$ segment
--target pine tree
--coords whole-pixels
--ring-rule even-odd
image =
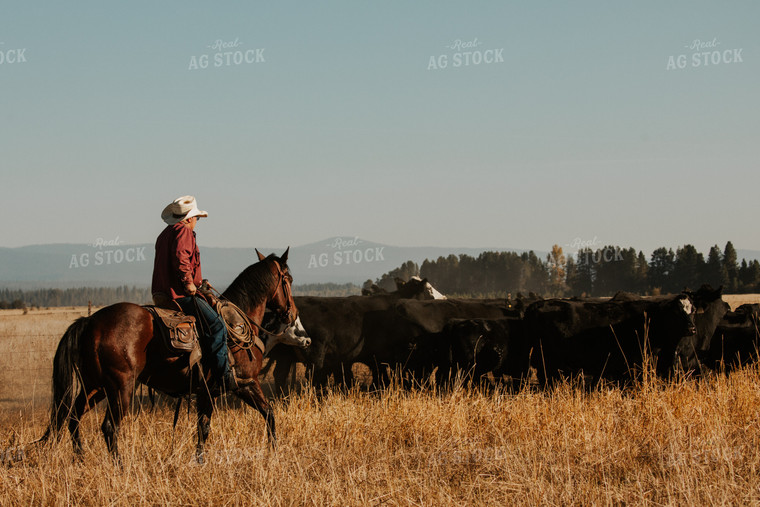
[[[556,244],[552,248],[551,253],[547,255],[547,259],[546,264],[548,272],[550,293],[555,296],[560,297],[563,295],[566,289],[565,283],[566,269],[566,260],[563,253],[562,247]]]
[[[659,290],[664,293],[673,292],[672,288],[672,278],[675,267],[675,255],[672,249],[667,249],[662,247],[652,251],[648,274],[648,284],[650,289]]]
[[[723,267],[724,277],[722,281],[724,288],[724,292],[729,293],[737,292],[739,281],[737,259],[737,253],[731,241],[728,241],[725,247],[723,255]]]
[[[644,294],[648,292],[648,274],[649,266],[643,251],[639,251],[636,263],[636,286],[635,291],[640,294]]]
[[[577,251],[576,264],[576,275],[572,285],[570,288],[572,293],[577,296],[589,296],[593,293],[594,283],[593,254],[590,248],[584,248]]]
[[[723,271],[723,263],[722,254],[718,246],[714,245],[709,251],[707,260],[704,266],[702,280],[714,287],[719,286],[725,278]]]
[[[695,290],[700,287],[700,277],[704,270],[704,259],[703,254],[699,253],[693,245],[688,244],[676,250],[675,266],[673,276],[673,281],[675,288],[674,292],[687,288]]]

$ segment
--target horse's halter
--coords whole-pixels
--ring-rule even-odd
[[[292,299],[291,284],[293,280],[292,276],[288,273],[284,272],[278,262],[273,260],[274,263],[278,271],[278,279],[273,292],[267,301],[273,301],[281,285],[283,289],[283,295],[286,300],[286,305],[284,310],[279,309],[273,310],[276,314],[279,321],[289,327],[295,323],[295,315],[292,315],[292,307],[291,303]]]

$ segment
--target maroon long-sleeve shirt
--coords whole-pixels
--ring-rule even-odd
[[[184,285],[192,281],[196,286],[200,286],[202,280],[200,256],[196,241],[195,232],[181,223],[166,227],[158,237],[155,246],[155,257],[152,284],[152,293],[161,292],[174,299],[186,296]]]

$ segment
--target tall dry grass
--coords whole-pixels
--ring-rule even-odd
[[[0,411],[23,411],[27,412],[45,407],[50,399],[52,367],[52,362],[58,342],[69,325],[78,317],[87,315],[87,307],[69,308],[36,309],[25,312],[21,310],[0,310]]]
[[[195,419],[184,414],[176,431],[172,433],[169,408],[128,418],[119,437],[123,463],[120,469],[109,459],[99,428],[104,411],[84,417],[84,452],[80,460],[74,459],[68,435],[56,444],[28,449],[24,460],[0,470],[0,504],[15,504],[276,504],[356,505],[361,504],[567,504],[571,503],[752,504],[760,503],[760,371],[755,367],[731,376],[663,383],[654,379],[630,391],[609,388],[587,393],[567,383],[546,393],[524,391],[514,396],[500,391],[486,392],[461,385],[451,392],[405,391],[395,387],[381,393],[330,391],[320,398],[310,389],[275,404],[280,446],[269,452],[261,417],[251,409],[220,406],[212,421],[212,434],[207,446],[207,465],[200,466],[194,463]],[[10,417],[2,421],[3,438],[27,443],[42,435],[47,414],[42,412],[23,422]]]
[[[485,505],[508,504],[760,504],[760,369],[753,366],[728,377],[717,375],[697,380],[679,379],[667,383],[645,375],[645,382],[627,391],[608,386],[589,393],[568,382],[547,392],[523,391],[517,394],[476,389],[460,383],[449,393],[430,390],[405,391],[395,386],[381,393],[327,391],[320,396],[309,388],[275,403],[279,442],[275,452],[267,449],[263,420],[253,410],[221,402],[212,420],[212,433],[207,445],[207,465],[199,466],[194,462],[195,418],[183,411],[177,431],[171,432],[172,412],[168,407],[129,416],[120,431],[121,468],[110,461],[101,434],[102,406],[83,418],[84,455],[74,460],[68,435],[48,446],[27,448],[24,460],[0,468],[0,504],[92,504],[107,505],[160,504],[293,505],[464,504]],[[46,411],[3,411],[0,417],[0,448],[11,449],[38,438],[45,430]]]

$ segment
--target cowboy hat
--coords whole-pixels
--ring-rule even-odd
[[[164,208],[161,214],[161,217],[164,222],[170,225],[176,224],[186,219],[194,217],[208,217],[208,213],[198,209],[194,196],[187,195],[174,200],[174,201]]]

